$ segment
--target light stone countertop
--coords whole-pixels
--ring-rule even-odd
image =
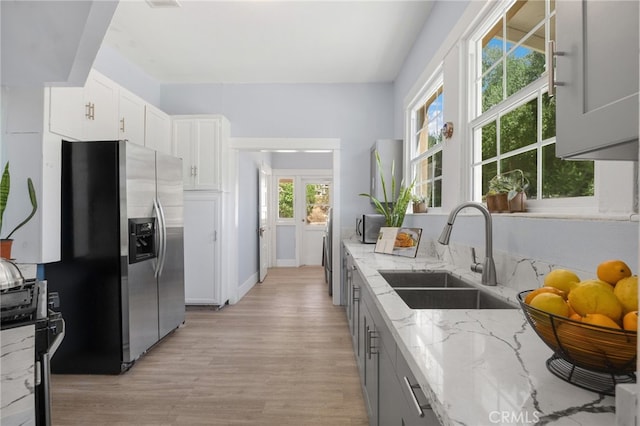
[[[457,268],[440,260],[419,255],[416,259],[373,253],[374,246],[346,240],[344,244],[353,257],[355,266],[365,279],[375,296],[375,301],[400,350],[443,425],[524,425],[529,424],[552,425],[615,425],[615,398],[588,391],[564,381],[548,371],[545,362],[553,353],[534,332],[520,309],[470,310],[411,310],[381,276],[377,270],[447,270],[475,283],[484,290],[498,294],[516,303],[517,290],[501,286],[489,287],[480,285],[479,276],[468,269]]]

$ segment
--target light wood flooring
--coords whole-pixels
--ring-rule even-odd
[[[238,303],[218,311],[202,308],[187,311],[186,324],[154,347],[125,374],[117,376],[77,375],[52,375],[52,417],[54,426],[63,425],[291,425],[302,426],[367,425],[368,423],[344,309],[331,303],[324,280],[324,271],[320,267],[272,268],[265,282],[257,285]]]

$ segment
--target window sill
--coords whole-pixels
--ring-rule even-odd
[[[612,214],[578,213],[568,212],[564,213],[560,212],[519,212],[517,213],[492,213],[492,217],[501,218],[507,217],[518,218],[547,219],[574,220],[582,220],[622,222],[640,222],[640,214],[636,213],[626,214]],[[425,213],[407,213],[407,216],[448,216],[448,213],[440,212],[429,212]],[[480,215],[480,213],[473,211],[462,212],[463,215]]]

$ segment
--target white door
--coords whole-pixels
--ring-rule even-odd
[[[270,180],[271,174],[271,170],[269,166],[263,164],[260,168],[259,179],[259,226],[258,230],[259,262],[259,282],[263,282],[266,277],[269,265],[269,248],[270,244],[269,213],[268,205],[269,195],[269,190],[268,183]]]
[[[325,230],[328,210],[331,205],[331,179],[319,177],[317,178],[302,178],[298,198],[304,202],[300,203],[303,209],[300,214],[302,227],[301,238],[300,265],[321,265],[323,253],[323,236]]]

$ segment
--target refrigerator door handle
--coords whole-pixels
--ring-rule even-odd
[[[163,207],[159,200],[157,200],[157,205],[158,205],[162,223],[161,226],[162,231],[161,236],[162,243],[161,250],[161,255],[160,264],[158,270],[158,275],[159,277],[162,273],[166,259],[167,245],[167,238],[166,221]]]
[[[157,222],[156,230],[155,231],[157,244],[156,253],[156,258],[154,262],[154,277],[157,278],[160,273],[162,253],[164,243],[163,238],[162,229],[163,227],[162,222],[161,211],[157,201],[154,197],[153,203],[155,215]]]

